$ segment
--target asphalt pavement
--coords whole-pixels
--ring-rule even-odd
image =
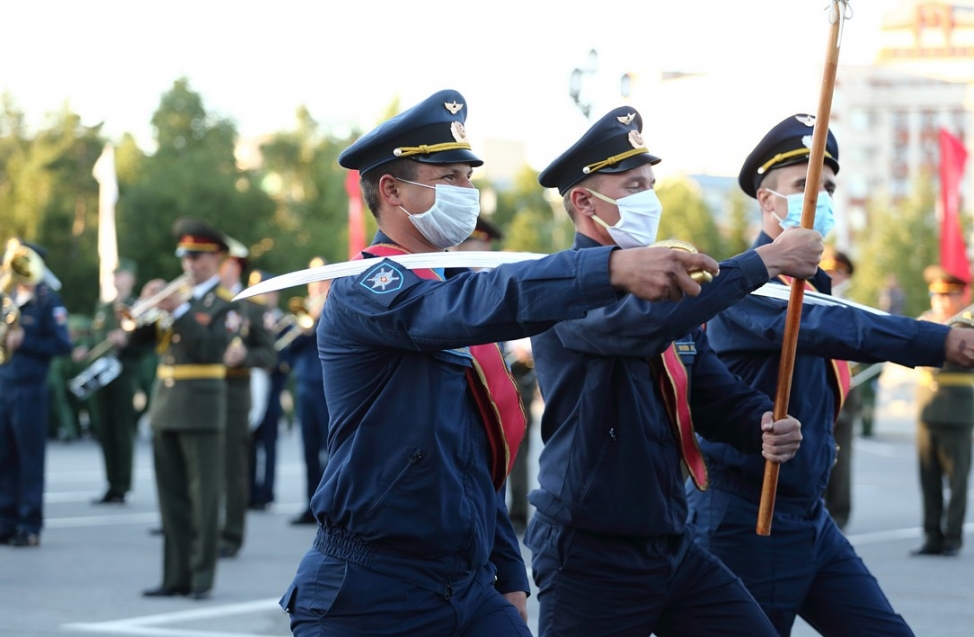
[[[45,526],[39,548],[0,547],[0,635],[15,637],[65,637],[73,634],[172,637],[265,637],[290,635],[287,617],[276,605],[312,540],[315,528],[288,523],[303,508],[303,472],[298,431],[283,429],[279,445],[277,502],[270,511],[248,513],[245,545],[237,558],[220,560],[212,599],[200,602],[182,598],[144,599],[139,591],[160,584],[162,539],[148,532],[159,525],[149,441],[143,436],[137,444],[136,479],[132,501],[125,505],[93,505],[90,501],[105,491],[101,453],[95,441],[49,442],[46,465]],[[913,437],[911,372],[891,366],[881,377],[880,407],[874,437],[854,440],[854,503],[848,535],[896,608],[920,637],[970,637],[974,633],[974,522],[967,522],[966,545],[959,558],[911,557],[908,552],[920,543],[920,501]],[[818,634],[799,621],[792,636],[804,637]],[[539,443],[535,426],[531,461],[535,462]],[[532,596],[528,611],[535,619],[538,609]]]

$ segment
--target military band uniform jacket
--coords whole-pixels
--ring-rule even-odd
[[[748,456],[722,443],[701,440],[711,477],[711,489],[702,494],[687,486],[692,519],[701,531],[697,537],[740,576],[782,635],[789,634],[797,612],[822,634],[853,634],[912,635],[904,621],[893,610],[879,586],[825,510],[823,496],[836,453],[832,430],[839,398],[830,378],[831,359],[867,362],[891,361],[907,366],[942,365],[947,327],[896,316],[882,316],[848,308],[808,304],[803,307],[788,412],[802,423],[802,445],[795,457],[780,467],[770,540],[754,533],[765,462],[760,456]],[[711,344],[731,370],[768,396],[775,396],[787,309],[784,302],[751,296],[722,312],[706,326]],[[820,292],[831,292],[831,279],[820,269],[809,282]],[[770,243],[772,239],[762,232],[754,245]]]
[[[518,541],[506,510],[503,491],[495,488],[489,468],[487,432],[464,374],[472,362],[467,345],[513,340],[549,327],[555,321],[614,301],[618,296],[608,282],[609,248],[578,253],[559,253],[534,262],[505,265],[488,272],[446,270],[444,281],[428,280],[386,259],[359,276],[334,281],[317,332],[331,421],[327,443],[330,458],[311,506],[320,526],[314,549],[307,554],[281,604],[289,610],[314,598],[314,613],[326,612],[335,600],[336,589],[320,588],[322,580],[329,580],[334,558],[403,580],[449,600],[455,592],[492,582],[499,593],[530,591]],[[376,242],[390,243],[380,231]]]
[[[115,356],[121,364],[119,376],[96,391],[95,397],[98,407],[99,421],[96,433],[103,453],[108,484],[107,496],[122,498],[131,490],[134,446],[136,431],[136,415],[133,399],[136,392],[138,369],[142,357],[146,352],[146,347],[130,342],[120,349],[110,351],[107,355]],[[121,329],[118,313],[119,301],[101,302],[96,304],[92,325],[92,340],[96,345],[105,341],[109,332]],[[131,307],[135,301],[134,296],[120,301],[126,307]]]
[[[229,295],[218,288],[216,276],[194,288],[194,296],[168,329],[159,327],[159,364],[150,410],[157,487],[165,541],[163,579],[163,588],[189,592],[206,592],[212,588],[215,575],[220,503],[223,481],[223,438],[226,414],[226,386],[223,356],[231,336],[225,319],[232,306]],[[151,325],[138,331],[141,337],[154,334],[156,327]]]
[[[52,358],[70,354],[72,345],[67,328],[67,312],[59,296],[44,284],[37,284],[32,298],[20,307],[20,323],[24,332],[23,340],[5,365],[0,365],[0,540],[7,540],[18,534],[39,535],[42,525],[45,455],[48,413],[48,397],[47,378]]]

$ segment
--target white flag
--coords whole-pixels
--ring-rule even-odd
[[[113,146],[109,142],[94,165],[93,176],[100,185],[99,200],[98,239],[100,298],[104,303],[114,300],[117,293],[114,283],[114,271],[118,264],[118,251],[115,218],[115,205],[118,199],[118,187]]]

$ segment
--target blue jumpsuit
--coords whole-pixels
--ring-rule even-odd
[[[330,457],[311,506],[319,524],[317,536],[280,604],[290,613],[294,635],[461,635],[465,636],[530,635],[526,626],[502,594],[529,590],[526,571],[501,492],[495,490],[490,472],[487,433],[465,376],[472,359],[466,346],[517,339],[546,329],[559,319],[576,318],[619,297],[609,283],[609,249],[562,253],[534,261],[502,266],[487,272],[447,270],[443,281],[424,279],[386,259],[359,276],[334,281],[317,332],[330,418],[327,445]],[[380,232],[376,241],[389,242]]]
[[[760,457],[746,456],[719,442],[702,441],[713,488],[702,494],[687,486],[692,520],[700,528],[699,538],[743,580],[782,635],[789,635],[797,612],[823,636],[872,636],[913,635],[901,617],[895,613],[871,574],[829,516],[822,500],[836,452],[832,431],[836,410],[836,394],[829,383],[828,358],[868,362],[891,361],[910,366],[941,366],[947,327],[901,317],[881,316],[847,308],[804,305],[788,412],[802,423],[803,441],[795,458],[781,467],[770,537],[754,533],[765,462]],[[775,396],[787,305],[782,301],[751,297],[719,314],[706,328],[712,345],[731,370],[768,396]],[[811,282],[818,291],[830,292],[830,277],[820,269]],[[762,232],[755,245],[772,241]]]
[[[24,331],[23,342],[6,364],[0,366],[0,539],[8,540],[17,533],[39,535],[42,526],[45,453],[48,400],[47,376],[52,357],[71,354],[72,345],[67,329],[67,313],[59,296],[42,283],[35,287],[34,297],[20,308],[20,321]]]
[[[700,324],[765,282],[768,273],[759,256],[752,252],[721,263],[721,274],[697,296],[678,303],[648,303],[631,296],[577,320],[563,322],[531,340],[536,369],[545,404],[541,430],[545,445],[540,456],[540,488],[529,495],[536,509],[524,540],[533,552],[533,572],[539,591],[541,635],[549,637],[566,635],[646,637],[654,631],[659,635],[774,635],[774,631],[738,578],[714,557],[694,544],[686,520],[687,508],[680,468],[681,456],[650,360],[675,342],[690,379],[689,401],[696,429],[704,435],[734,444],[751,454],[761,453],[761,416],[772,408],[770,400],[728,372],[711,348]],[[585,254],[598,244],[583,235],[576,235],[576,249]]]

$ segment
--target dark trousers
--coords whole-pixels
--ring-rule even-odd
[[[43,523],[43,500],[47,418],[48,414],[48,391],[46,382],[36,383],[0,383],[0,535],[11,536],[18,532],[39,534]]]
[[[486,569],[473,581],[455,588],[451,597],[446,600],[442,592],[433,592],[411,584],[399,578],[378,573],[356,564],[323,554],[312,548],[303,559],[293,582],[281,600],[281,606],[290,614],[292,634],[296,637],[344,637],[352,635],[386,636],[445,637],[530,637],[531,633],[513,606],[494,589],[492,572]]]
[[[825,503],[830,514],[840,529],[844,529],[851,515],[852,483],[852,462],[854,431],[855,422],[862,410],[862,402],[858,386],[850,391],[835,423],[833,433],[837,447],[836,460],[832,468],[825,495]]]
[[[541,637],[646,637],[652,633],[664,637],[683,635],[775,637],[777,633],[756,602],[736,576],[716,558],[694,543],[690,533],[654,538],[629,538],[593,534],[555,523],[536,513],[529,524],[525,542],[531,548],[534,579],[539,588],[539,627]]]
[[[212,588],[216,570],[220,502],[224,477],[223,466],[223,436],[221,430],[197,430],[193,431],[155,430],[153,440],[156,480],[165,541],[163,577],[162,586],[170,588],[188,590],[208,590]]]
[[[298,416],[300,420],[303,448],[306,471],[306,492],[308,506],[324,473],[324,461],[322,457],[326,452],[326,444],[329,414],[322,385],[310,386],[306,384],[299,386]]]
[[[283,411],[280,398],[288,376],[281,374],[271,374],[270,394],[266,411],[259,425],[251,434],[249,473],[249,505],[264,505],[274,501],[274,487],[275,483],[278,430]]]
[[[789,636],[797,614],[825,637],[912,637],[913,633],[900,615],[896,614],[877,582],[827,513],[821,501],[804,510],[799,510],[780,498],[776,503],[771,536],[759,536],[754,531],[758,510],[758,503],[713,487],[705,493],[687,486],[692,519],[699,527],[697,541],[708,548],[739,576],[769,617],[781,636]]]
[[[919,460],[919,472],[923,501],[923,517],[924,531],[929,542],[940,544],[947,539],[959,547],[962,541],[968,490],[968,483],[972,459],[972,427],[952,427],[920,422],[917,431],[917,444]],[[951,493],[945,512],[944,501],[944,481]]]
[[[134,369],[125,369],[116,379],[96,392],[95,397],[100,417],[96,433],[103,452],[109,495],[123,496],[131,490],[132,486],[134,443],[137,425],[133,399],[136,389],[137,377]]]
[[[224,438],[224,458],[223,463],[225,474],[223,505],[223,521],[220,533],[220,544],[231,551],[239,550],[243,543],[248,499],[250,443],[249,414],[251,404],[250,379],[246,378],[227,378],[227,393],[226,428]]]

